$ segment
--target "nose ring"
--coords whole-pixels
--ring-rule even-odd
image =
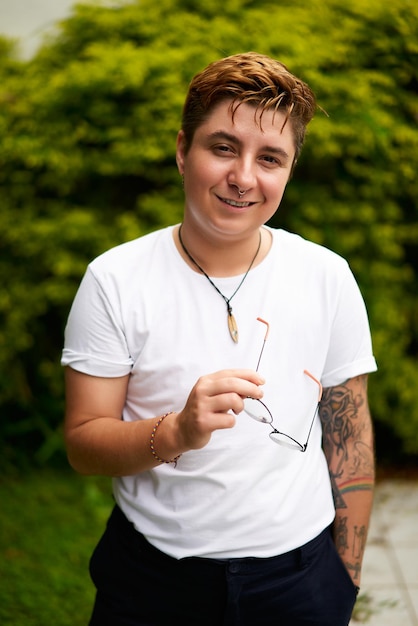
[[[240,198],[243,197],[244,194],[245,196],[246,190],[240,190],[238,187],[238,194]]]

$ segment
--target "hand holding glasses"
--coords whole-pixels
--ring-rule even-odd
[[[274,442],[298,451],[305,452],[307,448],[309,439],[315,419],[319,411],[320,402],[322,395],[322,385],[308,370],[304,370],[304,374],[318,386],[318,401],[310,425],[305,444],[301,443],[289,435],[280,431],[274,426],[272,414],[264,402],[258,399],[254,399],[249,397],[244,400],[244,411],[253,419],[260,422],[271,425],[273,429],[269,436]],[[269,323],[259,317],[256,319],[266,325],[266,331],[256,369],[257,372],[259,367],[269,331]]]

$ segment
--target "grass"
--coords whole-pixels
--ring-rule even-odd
[[[4,626],[87,626],[94,597],[94,589],[88,574],[88,564],[91,553],[102,532],[109,513],[113,505],[109,480],[103,479],[80,477],[69,471],[33,471],[24,476],[13,476],[1,479],[0,486],[0,623]]]

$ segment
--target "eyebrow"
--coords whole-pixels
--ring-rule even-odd
[[[235,136],[225,131],[220,130],[209,134],[208,137],[209,140],[215,139],[220,140],[225,140],[235,144],[239,146],[243,146],[241,140]],[[274,146],[266,145],[261,148],[261,151],[263,151],[280,156],[285,159],[289,159],[289,155],[284,149]]]

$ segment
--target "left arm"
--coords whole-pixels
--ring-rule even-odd
[[[323,432],[323,446],[329,469],[336,513],[333,532],[337,550],[356,586],[360,585],[361,568],[369,524],[373,498],[374,474],[374,457],[373,432],[367,397],[367,375],[361,375],[336,386],[324,389],[319,411]]]

